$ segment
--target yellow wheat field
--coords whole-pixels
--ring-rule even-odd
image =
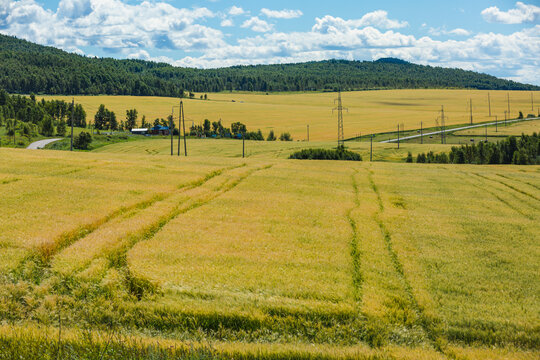
[[[447,125],[465,123],[469,123],[469,98],[473,101],[473,121],[477,122],[504,118],[504,111],[508,109],[508,95],[510,99],[509,113],[508,117],[515,118],[521,110],[525,116],[530,113],[537,114],[540,103],[540,92],[463,90],[385,90],[346,92],[342,94],[343,105],[349,109],[344,114],[344,130],[346,139],[361,134],[395,131],[398,124],[403,124],[406,130],[419,128],[422,121],[424,128],[433,127],[443,104]],[[187,126],[201,123],[206,119],[213,121],[221,120],[226,127],[233,122],[239,121],[246,124],[249,130],[261,130],[265,136],[272,130],[277,133],[290,132],[295,140],[305,140],[307,136],[307,125],[309,125],[310,140],[334,140],[337,135],[337,113],[333,113],[335,93],[283,93],[267,95],[263,93],[208,93],[208,100],[195,99],[184,99]],[[107,96],[75,96],[75,101],[83,105],[87,113],[87,117],[90,122],[101,103],[114,112],[119,120],[125,119],[126,110],[136,108],[139,113],[139,122],[144,114],[149,122],[157,118],[166,118],[172,111],[172,107],[179,104],[180,99],[155,97]],[[45,96],[46,99],[54,98],[69,101],[72,97],[60,96]],[[490,97],[491,111],[492,118],[489,117],[488,100],[488,92]]]
[[[209,346],[224,358],[337,358],[414,359],[459,358],[474,359],[537,358],[540,350],[539,315],[540,228],[540,166],[490,166],[285,160],[275,156],[239,158],[199,155],[184,158],[125,153],[79,153],[1,149],[0,154],[0,256],[0,316],[5,326],[0,328],[0,340],[25,339],[39,342],[57,336],[58,319],[62,320],[63,336],[84,345],[94,335],[98,343],[121,342],[121,336],[131,336],[140,344],[155,343],[164,348]],[[117,333],[110,341],[104,334]]]

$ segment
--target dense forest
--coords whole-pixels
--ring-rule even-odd
[[[109,58],[92,58],[65,52],[56,48],[43,46],[0,34],[0,87],[11,93],[64,94],[68,95],[83,94],[95,95],[99,94],[149,96],[182,96],[191,92],[214,92],[231,90],[246,91],[305,91],[346,90],[418,88],[462,88],[516,90],[539,90],[540,87],[499,79],[493,76],[462,70],[418,65],[395,59],[382,59],[375,61],[355,61],[335,60],[290,64],[243,66],[215,69],[199,69],[174,67],[168,64],[137,60],[117,60]]]

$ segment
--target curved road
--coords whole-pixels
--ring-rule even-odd
[[[400,141],[418,138],[422,136],[427,136],[439,134],[443,132],[447,133],[451,133],[457,131],[473,128],[489,126],[493,126],[497,122],[489,122],[491,123],[486,123],[466,126],[444,130],[436,131],[435,132],[423,133],[423,135],[414,135],[402,137],[399,138]],[[527,121],[540,119],[540,118],[536,117],[537,118],[530,118],[520,119],[508,120],[505,122],[509,123]],[[381,143],[397,142],[397,138],[381,141]],[[504,120],[498,120],[497,123],[502,127],[504,123]]]
[[[56,138],[52,139],[47,139],[34,142],[30,144],[27,148],[28,149],[41,149],[43,148],[48,144],[62,139],[60,138]]]

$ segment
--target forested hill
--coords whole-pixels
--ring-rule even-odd
[[[90,58],[35,44],[0,34],[0,87],[11,93],[85,94],[180,96],[189,91],[200,92],[213,92],[229,90],[254,91],[297,91],[344,90],[422,88],[462,88],[516,90],[539,90],[540,87],[504,80],[488,75],[468,71],[417,65],[396,59],[383,59],[376,61],[356,61],[334,60],[294,64],[245,66],[215,69],[199,69],[174,67],[168,64],[137,60],[117,60],[109,58]]]

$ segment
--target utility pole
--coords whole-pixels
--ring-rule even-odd
[[[187,156],[187,148],[186,137],[185,124],[185,120],[183,103],[181,100],[180,107],[181,105],[181,110],[182,124],[184,136],[184,151],[186,158]],[[180,125],[179,123],[179,127],[180,129]],[[179,132],[179,136],[180,138],[180,134]],[[180,142],[180,139],[179,140]]]
[[[370,141],[370,162],[372,162],[373,146],[372,147],[373,143],[373,134],[371,134]]]
[[[490,98],[490,94],[488,91],[488,103],[489,117],[491,117],[491,113]]]
[[[182,111],[183,103],[182,105],[182,100],[180,100],[180,105],[178,105],[178,142],[176,145],[176,156],[180,156],[180,139],[182,138],[182,134],[180,132],[180,118]]]
[[[497,115],[495,115],[495,122],[496,128],[496,132],[498,132],[498,124]]]
[[[485,142],[487,143],[488,142],[487,135],[487,123],[485,126]]]
[[[169,130],[170,130],[171,137],[170,146],[170,152],[172,157],[173,155],[173,125],[174,107],[173,110],[171,114]]]
[[[334,100],[334,104],[337,100],[338,105],[337,107],[332,110],[332,111],[337,110],[338,112],[338,147],[343,146],[344,146],[344,140],[343,119],[343,110],[349,111],[348,110],[348,109],[343,107],[342,104],[341,95],[341,91],[339,91],[338,94],[338,98]]]
[[[74,103],[74,97],[72,100],[71,125],[71,140],[70,151],[73,151],[74,130],[74,114],[75,110]]]
[[[472,107],[472,97],[470,100],[470,123],[472,126],[473,122],[473,118]]]
[[[174,110],[175,108],[179,108],[179,127],[178,132],[179,132],[178,136],[177,155],[178,157],[180,154],[180,139],[181,135],[180,130],[180,116],[181,112],[180,110],[182,103],[180,103],[180,106],[174,105],[176,106],[172,106],[171,119],[170,125],[171,131],[171,157],[173,154],[173,144],[174,116]]]
[[[420,131],[421,137],[421,144],[423,144],[423,124],[421,121],[421,127]]]
[[[505,128],[507,125],[507,110],[504,111],[505,121],[504,119]]]
[[[400,144],[400,136],[399,138],[400,131],[400,127],[398,123],[397,128],[397,147],[399,150]]]
[[[510,113],[510,104],[509,93],[507,93],[507,108],[509,115]]]

